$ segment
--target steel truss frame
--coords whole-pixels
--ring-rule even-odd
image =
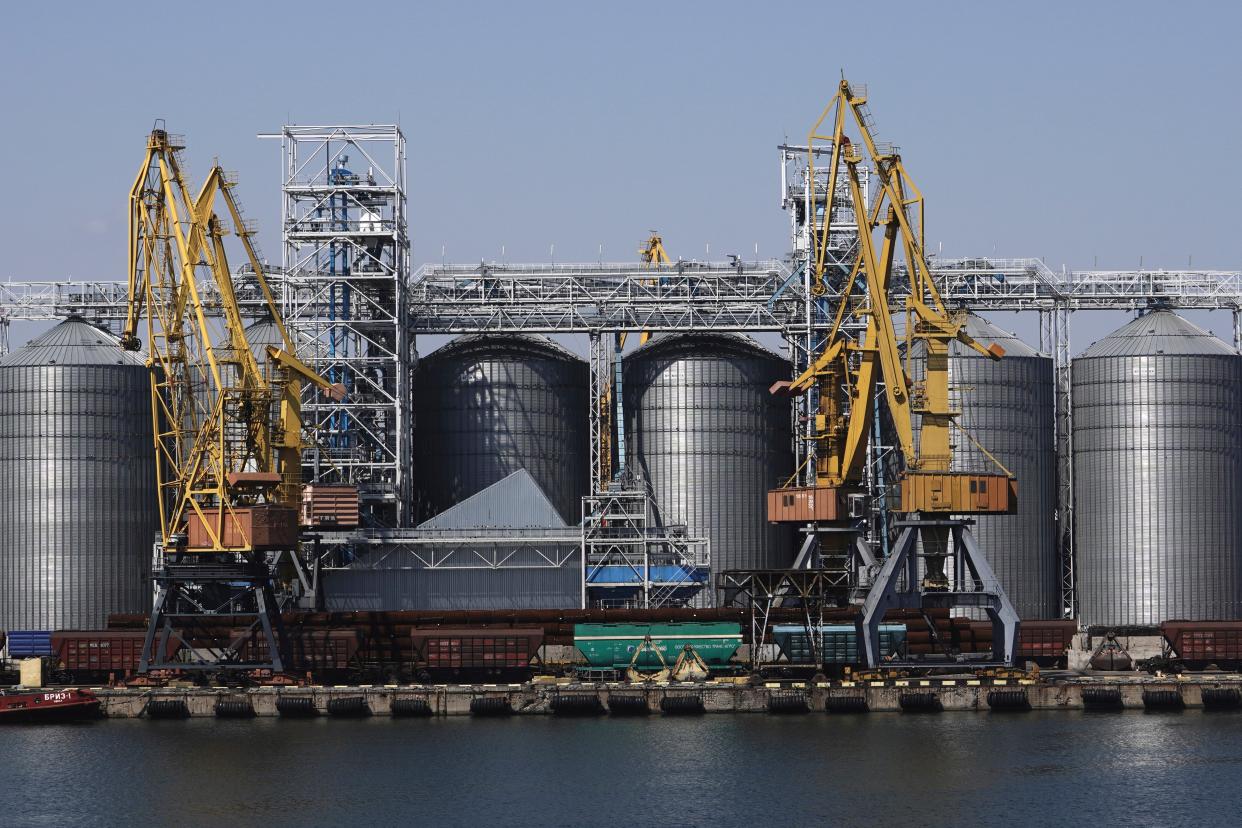
[[[984,609],[992,623],[993,645],[990,664],[1013,664],[1020,619],[1005,593],[1002,585],[976,543],[970,530],[971,521],[961,519],[939,520],[917,518],[896,523],[901,531],[876,577],[875,586],[868,591],[856,628],[859,634],[860,652],[866,665],[876,666],[882,663],[879,630],[888,609],[906,609],[974,607]],[[952,542],[947,562],[952,566],[952,588],[944,591],[924,591],[919,588],[919,559],[928,557],[916,552],[920,531],[929,529],[945,531]]]
[[[168,670],[206,672],[248,670],[282,673],[287,659],[279,604],[272,587],[271,571],[267,563],[201,564],[172,563],[165,565],[154,573],[156,593],[140,659],[139,673]],[[223,638],[211,631],[209,622],[216,616],[249,619],[248,625],[237,638],[230,632]],[[189,661],[169,660],[170,644],[174,640],[194,656]],[[262,654],[256,646],[261,642],[267,646],[268,658],[246,661],[245,654]]]
[[[317,540],[323,570],[347,568],[357,570],[443,569],[500,569],[504,568],[557,569],[578,563],[579,535],[575,528],[561,532],[545,530],[538,534],[514,534],[511,530],[477,531],[459,534],[443,534],[432,531],[408,530],[385,530],[362,533],[324,534]],[[408,560],[406,565],[392,565],[394,557]]]
[[[282,207],[283,277],[280,281],[283,319],[300,346],[306,344],[306,361],[320,374],[345,385],[347,394],[341,402],[308,391],[303,402],[303,414],[319,441],[305,459],[304,479],[309,483],[350,483],[358,485],[370,525],[399,526],[412,506],[411,336],[407,322],[409,263],[405,137],[397,125],[289,126],[278,134],[282,148]]]
[[[838,606],[850,587],[848,574],[831,570],[795,569],[791,570],[727,570],[717,575],[717,587],[723,598],[724,605],[747,608],[750,612],[751,640],[751,666],[756,669],[763,664],[762,649],[772,626],[771,613],[792,599],[802,611],[813,663],[822,664],[824,610]]]
[[[793,373],[801,371],[818,326],[804,270],[777,262],[680,263],[658,268],[638,263],[537,265],[427,265],[419,269],[407,300],[407,331],[431,334],[512,331],[591,334],[591,429],[593,492],[601,491],[598,393],[611,383],[613,332],[698,330],[776,332],[788,341]],[[1067,618],[1076,613],[1073,535],[1071,353],[1071,322],[1074,311],[1143,309],[1149,307],[1229,311],[1233,314],[1235,347],[1242,347],[1242,271],[1184,270],[1052,271],[1039,259],[962,258],[932,262],[936,283],[946,303],[980,312],[1015,311],[1040,314],[1040,348],[1054,358],[1055,388],[1054,424],[1058,454],[1058,513],[1062,567],[1062,599]],[[118,282],[0,282],[0,325],[9,319],[54,320],[73,314],[114,326],[124,319],[126,287]],[[304,316],[326,313],[325,306],[308,304],[299,311]],[[407,348],[404,365],[411,369],[412,352]],[[822,299],[831,305],[834,298],[830,290]]]
[[[604,567],[617,567],[631,571],[640,584],[640,608],[655,608],[678,605],[679,595],[692,588],[703,586],[691,577],[692,570],[710,568],[710,539],[688,536],[682,527],[660,526],[654,518],[656,511],[654,501],[644,483],[632,474],[627,474],[603,490],[583,499],[583,519],[580,539],[583,556],[584,606],[611,606],[606,598],[592,599],[591,590],[606,594],[609,584],[592,584],[592,575],[602,571]],[[655,580],[650,573],[655,566],[670,566],[680,571],[682,576],[666,580]],[[632,589],[633,583],[626,583],[623,588]]]

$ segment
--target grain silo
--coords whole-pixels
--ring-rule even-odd
[[[1087,625],[1148,625],[1171,619],[1231,619],[1239,616],[1239,575],[1242,568],[1242,360],[1227,344],[1170,311],[1159,310],[1144,314],[1088,348],[1072,364],[1075,530],[1080,618]]]
[[[793,472],[788,400],[771,395],[768,389],[775,381],[789,379],[789,363],[741,335],[685,334],[657,336],[624,359],[624,398],[628,464],[650,484],[663,524],[687,526],[690,534],[710,539],[713,573],[734,569],[787,568],[794,558],[793,538],[787,527],[767,523],[766,490],[783,483]]]
[[[1006,351],[1002,360],[992,360],[956,340],[949,344],[949,375],[954,407],[960,411],[954,436],[953,471],[1000,471],[983,449],[1016,477],[1018,485],[1017,514],[975,516],[974,536],[1021,618],[1043,619],[1060,617],[1059,564],[1056,536],[1056,465],[1054,423],[1054,375],[1052,359],[975,314],[965,316],[965,332],[985,346],[996,343]],[[925,344],[917,340],[912,349],[911,373],[916,381],[923,380]]]
[[[109,613],[142,613],[151,607],[150,563],[158,525],[149,379],[143,356],[122,350],[113,336],[79,319],[68,319],[0,360],[0,480],[5,481],[0,513],[0,629],[103,628]]]
[[[581,499],[589,490],[588,400],[588,366],[584,360],[541,335],[466,335],[438,349],[420,363],[415,380],[415,467],[425,517],[444,510],[521,469],[526,469],[570,526],[581,521]]]

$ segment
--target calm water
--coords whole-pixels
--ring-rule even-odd
[[[1053,713],[827,716],[714,715],[695,719],[583,720],[537,717],[504,720],[170,721],[122,720],[79,725],[0,727],[0,825],[65,826],[93,825],[312,826],[324,825],[570,826],[963,825],[1237,825],[1242,804],[1242,715],[1189,712],[1162,715]]]

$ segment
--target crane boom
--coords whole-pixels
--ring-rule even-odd
[[[162,537],[153,574],[157,591],[140,660],[139,672],[243,670],[260,677],[282,672],[286,653],[274,578],[283,555],[298,567],[302,435],[301,386],[305,381],[337,400],[345,390],[325,380],[299,359],[281,317],[233,189],[236,181],[216,164],[192,198],[178,153],[185,145],[158,125],[149,135],[145,155],[129,195],[129,303],[122,341],[127,349],[140,349],[139,330],[145,318]],[[281,343],[258,352],[249,340],[232,280],[225,243],[230,232],[240,241]],[[224,613],[247,627],[222,637],[199,624],[201,620]],[[194,659],[169,661],[173,637],[180,638]],[[218,306],[208,307],[198,285],[214,284]]]
[[[984,347],[966,333],[962,319],[946,309],[933,280],[923,249],[923,197],[908,175],[899,152],[875,141],[866,109],[866,98],[845,80],[808,135],[809,180],[814,180],[815,157],[823,141],[831,145],[827,193],[836,192],[838,177],[844,173],[858,233],[858,253],[848,274],[832,273],[827,244],[833,229],[831,208],[812,220],[811,293],[825,295],[831,279],[837,278],[840,298],[823,344],[805,371],[791,381],[774,386],[774,391],[796,394],[818,391],[819,407],[815,417],[816,462],[815,487],[835,503],[839,494],[860,484],[865,474],[865,449],[875,412],[870,402],[880,388],[906,474],[950,473],[952,455],[950,434],[955,414],[949,405],[948,343],[956,340],[992,359],[1004,356],[999,346]],[[964,502],[962,498],[935,507],[919,498],[913,486],[906,511],[1008,511],[1011,506]],[[921,342],[927,354],[925,378],[915,385],[905,369],[915,342]],[[868,162],[881,190],[869,206],[861,186],[859,167]],[[906,317],[904,343],[896,321],[902,314]],[[905,308],[898,306],[898,278],[905,295]],[[851,141],[847,125],[852,124],[860,142]],[[919,441],[915,441],[915,417],[920,418]],[[876,229],[883,231],[878,246],[873,234]],[[831,131],[822,135],[824,123],[832,123]]]
[[[149,135],[146,153],[130,194],[129,310],[122,338],[126,348],[137,349],[140,322],[146,318],[159,481],[162,536],[165,548],[194,553],[247,553],[263,547],[296,543],[296,509],[301,497],[300,458],[302,425],[299,398],[299,383],[307,380],[338,400],[344,389],[327,382],[298,359],[251,240],[253,231],[244,220],[233,190],[236,181],[217,164],[211,169],[197,195],[191,198],[178,155],[183,144],[160,128]],[[240,241],[284,347],[257,353],[248,339],[232,281],[224,239],[230,233],[215,206],[222,200],[234,234]],[[284,532],[265,539],[256,537],[251,511],[278,515]],[[216,285],[219,307],[208,308],[198,287],[200,279]],[[208,324],[215,311],[224,324],[221,332]]]
[[[806,263],[812,297],[834,296],[835,309],[822,297],[815,304],[831,322],[800,375],[772,386],[773,393],[812,394],[810,430],[814,462],[810,485],[796,486],[793,479],[768,493],[768,520],[800,524],[806,537],[797,561],[832,572],[837,601],[848,602],[865,593],[857,623],[866,665],[877,665],[880,623],[888,609],[966,606],[984,609],[993,621],[993,659],[1011,662],[1019,619],[974,539],[966,515],[1010,513],[1016,506],[1016,484],[1011,474],[984,451],[1000,470],[962,471],[954,469],[951,430],[957,427],[950,399],[949,346],[955,340],[993,360],[1004,356],[999,346],[985,347],[966,333],[963,315],[947,310],[935,285],[924,249],[923,195],[911,179],[897,150],[875,141],[865,92],[844,79],[808,134],[807,188],[817,188],[816,157],[830,157],[823,211],[807,211],[811,244]],[[829,241],[845,228],[832,226],[842,191],[857,232],[857,250],[848,268],[832,260]],[[896,446],[899,491],[893,498],[878,453],[878,436],[886,427]],[[880,188],[870,204],[861,181],[863,164]],[[923,377],[914,382],[908,369],[915,350],[923,352]],[[901,519],[895,536],[888,518],[889,503],[895,500]]]

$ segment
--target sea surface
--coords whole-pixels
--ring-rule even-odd
[[[73,725],[12,725],[0,727],[0,825],[25,826],[625,826],[721,826],[1242,825],[1242,714],[1189,711],[1168,714],[1044,712],[771,716],[766,714],[634,719],[569,719],[545,716],[490,720],[459,718],[423,720],[115,720]]]

